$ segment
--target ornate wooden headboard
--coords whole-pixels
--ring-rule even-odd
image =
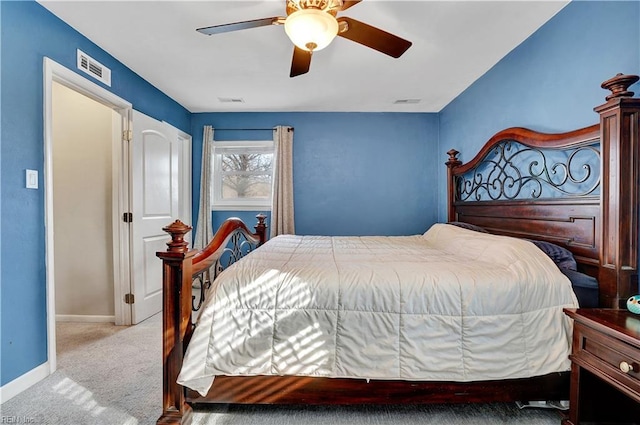
[[[620,74],[602,83],[602,87],[611,91],[604,104],[595,108],[600,115],[600,124],[561,134],[547,134],[521,128],[511,128],[495,134],[474,158],[464,165],[458,159],[456,149],[448,151],[448,220],[472,223],[485,228],[493,233],[552,242],[573,251],[581,271],[599,278],[600,306],[622,308],[628,297],[638,292],[638,244],[640,168],[640,99],[631,97],[628,87],[638,80],[637,76]]]

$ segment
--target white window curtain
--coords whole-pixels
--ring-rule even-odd
[[[211,190],[213,171],[213,160],[212,155],[214,135],[214,130],[212,126],[205,126],[203,134],[202,159],[200,189],[199,210],[196,225],[196,232],[194,240],[194,248],[201,249],[207,245],[213,237],[211,202]]]
[[[294,215],[293,188],[293,128],[285,126],[276,126],[273,131],[274,145],[274,160],[272,186],[272,199],[270,225],[270,237],[272,238],[281,234],[295,234]]]

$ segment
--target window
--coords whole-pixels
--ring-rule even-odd
[[[228,210],[232,209],[245,210],[259,210],[271,207],[272,175],[274,145],[272,141],[234,141],[232,142],[214,142],[213,155],[213,161],[212,210]]]

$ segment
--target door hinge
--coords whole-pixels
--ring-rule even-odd
[[[123,140],[126,141],[131,141],[132,139],[132,130],[126,130],[124,131],[123,132]]]
[[[135,303],[135,299],[134,294],[130,293],[126,294],[125,295],[124,300],[126,304],[133,304]]]
[[[132,223],[133,219],[132,213],[131,212],[127,212],[123,214],[123,221],[126,223]]]

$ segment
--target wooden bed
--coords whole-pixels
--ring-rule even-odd
[[[637,292],[639,154],[640,100],[626,90],[638,77],[619,75],[601,84],[603,88],[611,90],[606,103],[594,109],[600,114],[600,124],[561,134],[544,134],[521,128],[506,129],[493,136],[472,160],[464,165],[459,161],[455,150],[448,151],[448,220],[476,224],[494,233],[552,242],[572,251],[582,272],[598,278],[600,306],[620,308],[628,296]],[[422,382],[285,376],[217,377],[206,398],[175,383],[193,330],[192,315],[192,281],[212,267],[218,269],[221,255],[233,261],[250,249],[266,242],[265,216],[260,215],[253,232],[238,219],[231,219],[223,224],[209,245],[201,251],[190,250],[183,237],[191,228],[178,221],[165,228],[171,236],[167,251],[157,253],[163,262],[164,309],[163,314],[163,412],[157,423],[185,424],[191,421],[192,406],[202,403],[287,404],[392,404],[491,402],[525,400],[568,400],[569,373],[556,373],[532,378],[474,382]],[[520,190],[513,191],[514,180],[510,177],[485,182],[480,175],[480,163],[514,141],[537,155],[544,149],[567,151],[569,167],[573,167],[571,153],[586,149],[598,156],[600,165],[585,165],[580,173],[598,171],[596,186],[568,194],[560,187],[561,197],[535,195],[522,199]],[[547,180],[539,183],[557,191],[558,182],[547,177],[558,170],[556,163],[543,166],[543,173],[529,163],[528,183],[532,174]],[[498,196],[477,194],[481,186],[498,189]],[[568,180],[576,180],[571,172]],[[504,171],[504,163],[498,169]]]

